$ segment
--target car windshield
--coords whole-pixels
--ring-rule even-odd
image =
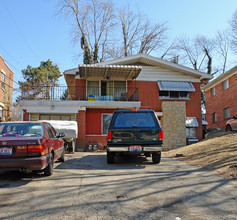
[[[1,123],[0,126],[0,137],[11,137],[9,136],[16,137],[39,137],[43,136],[43,128],[42,124],[36,123]]]
[[[117,117],[115,121],[114,127],[123,127],[127,128],[136,127],[154,127],[156,126],[155,121],[150,112],[125,112],[122,113],[118,113]]]

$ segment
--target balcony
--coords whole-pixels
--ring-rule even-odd
[[[42,87],[31,87],[22,89],[21,97],[18,98],[21,100],[55,100],[60,101],[58,100],[66,101],[64,100],[77,101],[139,101],[138,92],[138,88],[134,87],[88,87],[83,86],[79,87],[57,86],[46,86]]]

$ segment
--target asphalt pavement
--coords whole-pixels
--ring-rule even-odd
[[[128,157],[116,158],[116,163],[109,165],[106,162],[106,153],[102,153],[76,152],[78,153],[66,155],[66,162],[54,164],[54,173],[51,177],[46,177],[42,174],[22,174],[18,172],[8,171],[0,171],[0,219],[86,219],[90,220],[129,219],[170,219],[193,220],[216,219],[237,220],[237,182],[225,179],[220,176],[165,156],[163,156],[160,164],[152,164],[151,158],[139,157]]]

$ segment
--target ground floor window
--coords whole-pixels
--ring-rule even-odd
[[[40,114],[39,116],[39,120],[66,120],[71,121],[71,115],[65,115],[49,114]]]
[[[2,119],[3,115],[3,109],[0,105],[0,116]]]
[[[217,122],[217,116],[215,112],[213,113],[212,114],[212,122],[215,123]]]
[[[112,114],[102,114],[102,134],[107,134],[108,129],[112,116]]]
[[[226,119],[230,118],[230,108],[228,107],[229,108],[225,108],[224,111],[224,119]]]
[[[196,138],[196,128],[194,127],[190,127],[192,128],[186,128],[186,138]]]

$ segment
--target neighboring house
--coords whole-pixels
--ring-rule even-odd
[[[1,120],[7,121],[11,120],[12,104],[13,78],[14,73],[12,71],[5,62],[1,55],[0,57],[0,100],[0,116]]]
[[[77,68],[68,70],[64,72],[64,76],[67,83],[67,93],[70,94],[70,98],[64,95],[64,100],[59,100],[62,95],[59,88],[52,88],[49,100],[39,100],[44,98],[42,94],[36,101],[28,100],[23,100],[20,102],[24,115],[24,120],[74,120],[78,122],[78,130],[77,147],[86,148],[90,145],[97,144],[99,148],[103,148],[106,144],[106,138],[107,128],[113,111],[117,109],[128,109],[149,108],[154,110],[161,121],[164,133],[164,144],[166,150],[185,145],[202,139],[201,91],[200,88],[202,81],[210,80],[211,76],[189,68],[144,54],[139,54],[132,56],[126,57],[102,63],[89,65],[83,64]]]
[[[208,124],[207,128],[218,128],[225,129],[226,121],[233,117],[237,115],[237,104],[236,100],[237,88],[237,65],[225,73],[221,75],[207,84],[201,89],[205,91],[206,114],[206,120]]]

